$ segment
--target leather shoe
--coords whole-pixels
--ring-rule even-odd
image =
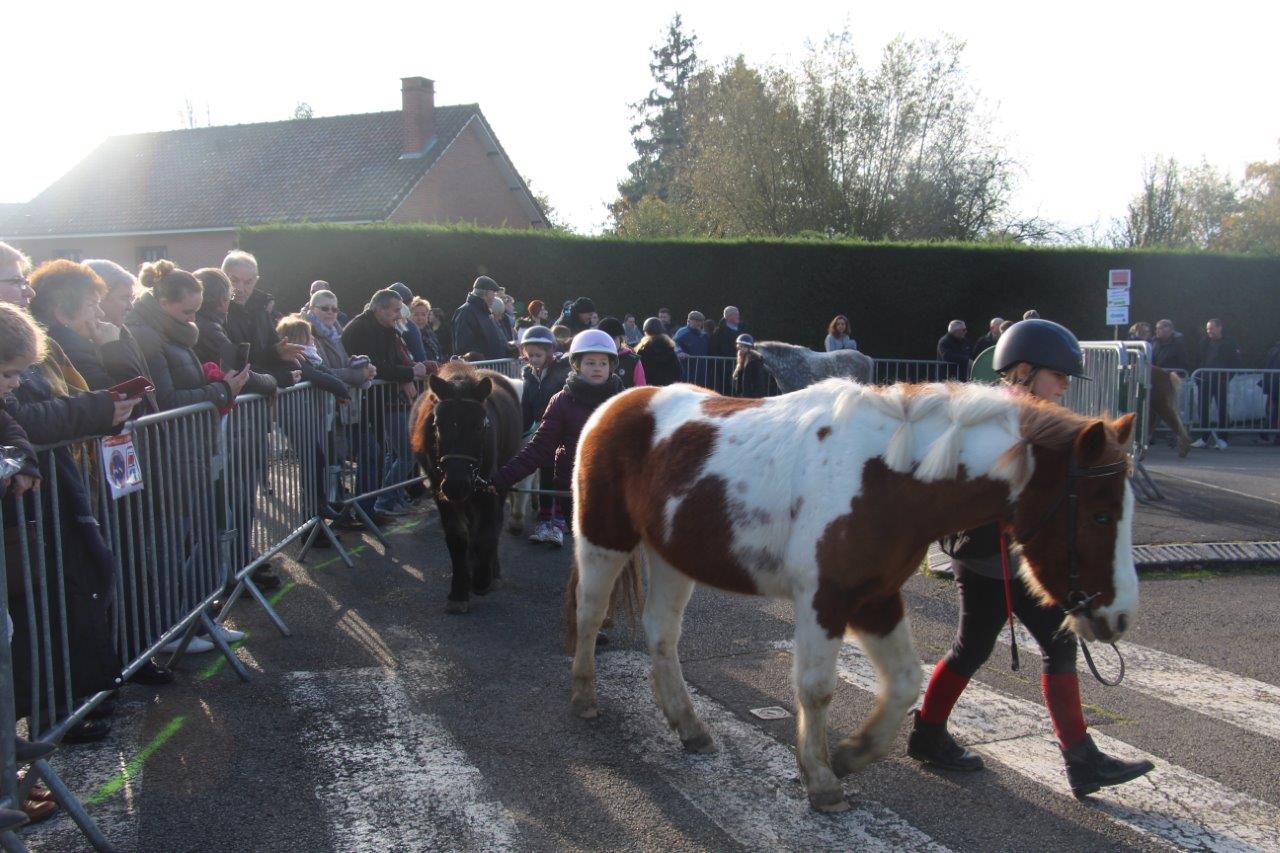
[[[156,685],[172,683],[175,679],[172,671],[152,658],[136,671],[129,681],[145,685]]]
[[[68,730],[62,738],[62,742],[71,744],[95,742],[104,739],[110,734],[111,728],[110,724],[103,720],[85,719]]]
[[[56,802],[27,799],[21,804],[21,809],[30,824],[36,824],[48,819],[57,812],[59,807]]]
[[[259,590],[264,592],[273,591],[280,588],[282,584],[279,576],[274,573],[270,564],[264,564],[251,573],[252,580]]]
[[[1070,786],[1075,797],[1081,799],[1104,787],[1122,784],[1153,771],[1154,765],[1150,760],[1128,761],[1110,756],[1100,751],[1089,734],[1085,736],[1081,741],[1070,748],[1062,750]]]

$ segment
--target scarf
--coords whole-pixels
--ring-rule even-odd
[[[333,345],[340,341],[342,331],[335,322],[333,325],[327,325],[320,320],[313,312],[307,312],[307,318],[311,323],[315,336],[324,339]]]
[[[608,399],[624,390],[623,384],[619,376],[611,374],[605,382],[595,385],[588,382],[577,372],[572,372],[566,382],[565,387],[566,393],[577,402],[594,409]]]
[[[324,360],[320,355],[316,347],[312,345],[304,346],[303,354],[309,363],[316,365],[320,365],[324,364]]]
[[[193,348],[199,337],[198,327],[193,323],[177,320],[167,314],[160,308],[159,301],[153,292],[145,292],[135,302],[131,311],[147,325],[158,331],[161,335],[186,348]]]

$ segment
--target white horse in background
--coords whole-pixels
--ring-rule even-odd
[[[522,535],[525,530],[525,523],[530,514],[531,500],[532,496],[526,491],[511,491],[508,496],[509,513],[506,524],[508,532],[514,535]],[[536,488],[538,473],[536,472],[517,484],[516,489],[532,489]],[[523,390],[523,379],[516,378],[509,380],[516,390],[518,399],[522,400]]]
[[[753,348],[761,357],[766,369],[774,378],[782,393],[788,393],[805,388],[827,378],[838,377],[849,377],[865,385],[874,381],[874,360],[857,350],[841,350],[833,352],[816,352],[805,347],[777,341],[756,342]]]

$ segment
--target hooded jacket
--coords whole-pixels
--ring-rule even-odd
[[[681,369],[674,342],[667,335],[645,336],[635,350],[643,367],[646,385],[665,386],[679,382],[681,378]]]
[[[564,388],[570,366],[567,358],[553,358],[539,379],[530,365],[525,365],[522,372],[523,390],[521,396],[522,420],[522,431],[528,433],[534,422],[541,419],[552,397]]]

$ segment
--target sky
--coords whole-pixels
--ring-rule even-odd
[[[395,3],[372,0],[331,10],[321,3],[86,3],[15,3],[6,8],[0,86],[9,109],[0,137],[0,202],[27,201],[110,135],[185,127],[188,101],[199,123],[228,124],[285,119],[304,101],[320,116],[399,109],[401,76],[434,78],[438,105],[478,102],[519,171],[574,229],[592,234],[605,225],[607,205],[632,158],[630,106],[650,90],[649,52],[676,11],[700,41],[699,57],[713,63],[742,53],[750,63],[795,66],[823,35],[848,27],[863,63],[871,66],[894,36],[936,37],[946,32],[965,41],[968,76],[995,120],[995,129],[1022,168],[1013,209],[1074,228],[1105,229],[1139,188],[1144,165],[1161,155],[1197,164],[1202,158],[1238,179],[1248,161],[1280,159],[1280,115],[1275,45],[1280,3],[1187,4],[1084,0],[1068,4],[917,2],[702,2],[638,4],[570,3]]]

